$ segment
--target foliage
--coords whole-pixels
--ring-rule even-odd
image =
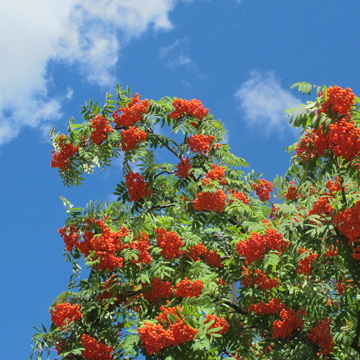
[[[317,87],[317,100],[287,111],[291,123],[302,130],[302,138],[287,150],[293,154],[291,166],[283,178],[278,176],[272,183],[251,171],[245,175],[246,161],[232,154],[226,142],[223,125],[214,119],[197,99],[189,101],[167,97],[157,101],[145,101],[118,86],[116,102],[108,92],[103,109],[91,101],[82,108],[84,123],[76,124],[71,119],[68,136],[50,133],[54,147],[52,167],[58,168],[65,185],[81,185],[83,172],[92,173],[95,165],[102,169],[123,153],[124,180],[117,184],[114,192],[118,199],[110,204],[89,203],[85,208],[74,208],[69,201],[63,198],[69,216],[64,227],[59,232],[65,243],[67,260],[73,263],[73,273],[68,290],[58,297],[50,309],[52,324],[49,330],[44,327],[34,335],[32,356],[39,358],[54,348],[63,359],[136,359],[140,353],[147,359],[316,359],[349,359],[359,353],[360,314],[358,305],[360,281],[360,248],[357,244],[360,233],[359,157],[360,152],[358,99],[348,89]],[[91,271],[88,278],[81,279],[79,262],[82,257]],[[169,150],[172,162],[160,162],[157,149]],[[313,86],[307,83],[297,83],[299,90],[310,95]]]

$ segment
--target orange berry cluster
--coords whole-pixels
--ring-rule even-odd
[[[236,252],[245,257],[248,264],[250,264],[255,261],[262,258],[266,250],[265,240],[263,236],[257,233],[252,233],[245,241],[241,241],[237,243],[236,248]]]
[[[278,251],[282,253],[284,253],[289,245],[290,244],[289,242],[285,242],[283,235],[280,233],[276,232],[276,230],[269,227],[266,231],[264,237],[266,244],[267,249],[272,250]]]
[[[190,257],[194,262],[196,261],[200,261],[200,260],[199,256],[206,253],[207,249],[203,244],[199,242],[197,245],[195,245],[188,250],[188,251],[183,253],[184,256],[186,257]]]
[[[156,305],[158,299],[167,298],[171,298],[173,289],[170,282],[169,281],[163,282],[160,278],[154,277],[151,281],[151,289],[149,290],[144,294],[144,298],[149,301],[152,305]]]
[[[148,251],[149,246],[151,246],[151,243],[147,234],[141,232],[141,237],[137,237],[136,241],[134,240],[131,242],[130,246],[131,248],[139,251],[138,258],[137,260],[133,260],[134,263],[139,264],[143,264],[143,263],[147,265],[152,261],[152,258]]]
[[[111,271],[117,268],[123,268],[123,258],[115,255],[124,249],[129,247],[129,245],[123,243],[119,240],[129,235],[129,230],[122,226],[117,232],[112,232],[108,226],[103,221],[94,219],[87,219],[87,223],[89,227],[94,226],[101,229],[101,235],[94,237],[95,233],[91,231],[86,231],[83,236],[84,241],[76,243],[76,247],[83,253],[86,258],[90,255],[90,252],[95,251],[95,255],[91,260],[96,260],[100,258],[100,262],[95,266],[98,271],[108,270]]]
[[[317,155],[321,157],[325,155],[325,150],[330,149],[337,158],[341,156],[348,160],[353,160],[360,152],[360,129],[356,128],[353,121],[349,122],[344,118],[329,125],[330,130],[329,133],[323,132],[322,134],[322,125],[315,131],[311,129],[311,134],[306,134],[304,139],[299,142],[295,154],[305,161],[310,158],[314,157],[316,150]],[[313,145],[310,147],[310,143]]]
[[[130,126],[139,121],[142,120],[142,115],[147,112],[147,109],[150,105],[147,99],[140,102],[140,99],[138,93],[136,93],[127,106],[122,108],[117,109],[112,115],[113,116],[116,127],[120,127],[124,126],[125,127]],[[118,112],[122,112],[121,116]]]
[[[342,234],[346,236],[349,241],[349,245],[352,245],[353,243],[357,243],[360,236],[360,201],[358,201],[352,208],[348,208],[343,211],[338,211],[336,215],[333,216],[333,221]]]
[[[209,251],[204,254],[204,259],[208,266],[213,266],[217,268],[221,268],[225,266],[224,265],[222,262],[221,257],[217,254],[217,250],[213,251]]]
[[[297,146],[295,151],[295,155],[301,160],[305,162],[306,162],[311,159],[315,156],[315,149],[308,144],[312,144],[314,147],[312,137],[311,135],[314,135],[314,130],[311,130],[311,134],[310,136],[307,132],[304,137],[304,138],[300,140]]]
[[[83,314],[80,311],[80,307],[78,304],[72,305],[69,304],[71,303],[59,303],[56,305],[56,309],[51,312],[51,320],[55,325],[55,326],[59,328],[65,325],[66,325],[65,320],[68,319],[68,324],[72,321],[76,322],[81,318]]]
[[[67,140],[66,136],[62,134],[59,138],[58,144],[61,149],[59,153],[58,152],[57,154],[55,150],[52,151],[52,156],[51,167],[54,168],[58,168],[64,172],[69,162],[69,158],[75,155],[79,148],[78,146],[74,146],[71,142],[65,143],[65,140]]]
[[[205,175],[205,179],[218,180],[220,180],[220,182],[222,185],[226,185],[227,183],[225,179],[225,168],[215,164],[211,164],[212,170],[211,170]]]
[[[65,226],[64,227],[59,229],[58,231],[62,238],[63,238],[67,251],[72,252],[73,248],[78,244],[79,240],[79,235],[75,232],[77,232],[77,229],[73,226],[75,225],[71,225],[69,230],[70,234],[68,236],[67,231],[67,230]]]
[[[100,342],[98,342],[93,338],[86,334],[81,335],[81,341],[84,348],[86,349],[81,352],[85,360],[111,360],[112,358],[113,349],[112,347]]]
[[[311,342],[320,347],[320,353],[316,354],[319,356],[322,354],[326,359],[326,355],[332,353],[334,350],[334,346],[335,344],[331,332],[330,325],[333,319],[324,318],[324,320],[319,320],[317,325],[312,328],[311,326],[307,337]]]
[[[158,246],[163,250],[159,253],[164,257],[165,260],[169,260],[173,259],[182,255],[182,250],[180,249],[183,244],[181,239],[174,231],[168,232],[165,229],[159,228],[154,231],[157,233],[157,238]]]
[[[211,150],[210,146],[214,139],[214,135],[213,137],[212,135],[206,136],[202,134],[198,134],[200,135],[195,135],[191,136],[188,140],[188,145],[193,153],[196,153],[201,152],[203,156],[204,155],[209,151]]]
[[[201,280],[197,280],[193,282],[190,281],[186,278],[185,278],[177,284],[176,285],[175,296],[178,297],[188,298],[189,297],[194,297],[198,298],[200,296],[204,286],[202,281]]]
[[[246,197],[241,191],[237,192],[235,191],[237,190],[233,189],[231,190],[230,191],[230,195],[235,198],[239,200],[245,204],[249,204],[249,201]],[[230,199],[229,202],[230,205],[232,203],[236,200]]]
[[[290,185],[287,190],[287,193],[284,195],[285,197],[288,201],[297,199],[297,198],[299,194],[297,186],[295,185],[295,181],[291,181],[293,182],[290,182]]]
[[[224,334],[228,332],[230,328],[230,327],[224,317],[220,318],[214,315],[206,315],[205,318],[207,319],[204,323],[204,324],[208,323],[213,320],[214,320],[214,323],[208,328],[210,329],[219,327],[223,328],[218,331],[210,333],[212,334],[216,333],[217,334]]]
[[[331,105],[331,112],[333,113],[337,112],[339,116],[340,115],[346,115],[350,112],[352,104],[353,106],[354,104],[355,95],[350,88],[343,89],[339,86],[335,86],[327,89],[327,100],[323,103],[321,107],[318,111],[318,113],[323,113],[327,114],[329,108]],[[324,92],[319,92],[318,97],[322,96]]]
[[[176,176],[180,178],[185,178],[189,177],[189,171],[191,168],[191,166],[189,162],[189,158],[188,157],[185,159],[180,158],[180,162],[177,166],[177,169]]]
[[[118,306],[123,302],[124,302],[124,299],[120,293],[118,293],[115,295],[113,295],[113,290],[112,288],[114,284],[114,275],[111,275],[110,277],[101,288],[102,288],[102,292],[98,295],[97,294],[96,300],[99,301],[106,299],[109,299],[116,298],[113,305]]]
[[[311,263],[317,260],[318,256],[318,254],[311,251],[310,251],[308,256],[301,260],[299,260],[299,268],[297,269],[297,273],[311,276],[312,267],[311,269]],[[308,251],[308,249],[300,247],[298,249],[299,256],[300,255],[303,253]]]
[[[175,120],[178,119],[184,115],[195,117],[200,121],[208,114],[209,109],[205,109],[201,102],[200,101],[196,99],[192,99],[191,101],[180,99],[176,99],[173,101],[173,105],[175,109],[176,110],[171,113],[170,112],[170,117]]]
[[[276,288],[279,284],[278,280],[276,279],[271,279],[264,273],[260,270],[259,269],[255,269],[256,275],[254,275],[252,271],[248,271],[245,266],[244,268],[243,266],[244,271],[242,273],[243,278],[241,282],[241,283],[244,287],[253,286],[254,284],[258,285],[261,289],[266,290],[268,290],[272,288]]]
[[[178,346],[183,343],[193,340],[198,331],[186,324],[179,318],[175,308],[166,308],[162,305],[159,310],[163,311],[156,319],[160,324],[154,325],[153,323],[145,322],[143,327],[137,329],[140,336],[140,341],[144,343],[144,347],[147,353],[151,355],[162,350],[164,348],[170,347],[171,345]],[[179,320],[173,324],[169,323],[168,315],[169,313],[175,316]],[[169,325],[166,330],[162,325],[162,320]]]
[[[264,254],[267,250],[273,250],[278,251],[284,253],[290,243],[286,243],[281,233],[277,233],[275,229],[268,227],[264,236],[254,232],[244,241],[238,242],[236,247],[236,251],[241,255],[245,257],[248,264],[250,264],[255,261],[262,258]]]
[[[283,308],[284,310],[286,306],[285,304],[280,302],[279,298],[272,298],[267,304],[263,302],[261,302],[258,304],[251,304],[250,307],[251,311],[255,312],[258,315],[269,315],[267,314],[275,315],[279,313]]]
[[[327,216],[331,216],[333,212],[333,208],[329,203],[329,197],[325,196],[327,197],[319,197],[317,201],[314,203],[313,208],[309,211],[308,216],[314,215],[318,215],[322,217]],[[313,224],[317,224],[315,221],[309,220]]]
[[[128,130],[122,130],[122,151],[126,151],[134,149],[137,142],[142,142],[146,141],[147,134],[142,130],[140,130],[132,126],[130,126]]]
[[[338,248],[337,248],[334,250],[333,251],[334,247],[333,245],[330,245],[329,250],[328,250],[324,253],[326,257],[331,258],[329,257],[334,257],[339,255],[338,250]]]
[[[326,187],[329,191],[329,195],[333,197],[335,197],[336,193],[340,191],[341,191],[341,184],[339,179],[337,175],[335,178],[336,181],[334,185],[334,183],[332,179],[329,179],[326,184]]]
[[[90,140],[94,143],[99,146],[106,137],[108,133],[112,132],[114,131],[111,126],[109,121],[104,117],[99,114],[92,120],[90,120],[91,125],[90,126],[93,130],[91,134]]]
[[[291,308],[289,310],[281,309],[280,314],[281,320],[274,320],[272,330],[273,330],[272,337],[275,339],[281,338],[282,339],[291,339],[294,330],[300,330],[304,322],[301,320],[299,315],[302,314],[304,315],[304,312],[300,310],[296,312]]]
[[[143,197],[149,196],[152,194],[151,190],[147,188],[147,184],[144,180],[144,177],[143,177],[138,173],[129,172],[125,177],[126,181],[126,185],[130,196],[129,202],[133,201],[136,202],[140,201]]]
[[[259,183],[253,183],[252,186],[257,195],[260,199],[262,202],[269,200],[271,196],[270,193],[271,192],[273,191],[273,186],[271,182],[267,181],[264,179],[259,179]]]
[[[340,281],[338,281],[337,284],[336,288],[340,295],[343,295],[345,288],[342,282]]]
[[[219,213],[220,213],[224,210],[226,203],[227,196],[226,195],[222,190],[218,189],[217,190],[216,192],[202,192],[198,193],[196,198],[193,203],[194,209],[199,212],[204,210],[209,211],[215,211]]]

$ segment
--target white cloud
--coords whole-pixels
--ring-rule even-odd
[[[105,86],[114,85],[115,81],[113,71],[118,59],[120,49],[132,39],[140,36],[147,30],[171,29],[172,25],[167,15],[174,7],[177,0],[23,0],[0,1],[0,12],[2,16],[0,29],[0,144],[8,142],[15,138],[24,126],[41,127],[46,122],[55,121],[61,117],[61,103],[64,99],[71,98],[69,92],[58,98],[49,98],[48,91],[47,67],[49,60],[78,65],[80,71],[89,82]]]
[[[185,38],[181,39],[177,39],[173,44],[166,47],[161,48],[159,54],[160,52],[160,58],[166,61],[167,65],[171,68],[178,68],[182,66],[187,66],[196,67],[195,63],[188,54],[189,40],[186,36]]]
[[[284,113],[284,110],[297,107],[301,103],[300,99],[292,95],[290,91],[282,88],[280,82],[276,77],[274,72],[267,72],[263,74],[255,71],[250,72],[250,79],[243,83],[235,95],[240,108],[244,113],[244,119],[250,127],[260,129],[267,134],[274,131],[282,134],[285,129],[292,129]]]

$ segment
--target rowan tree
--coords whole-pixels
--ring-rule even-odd
[[[68,289],[56,298],[50,309],[51,328],[34,334],[32,355],[41,358],[46,351],[56,351],[62,359],[108,360],[113,359],[137,359],[141,353],[146,359],[335,359],[353,359],[359,354],[360,314],[359,308],[360,266],[360,191],[360,135],[358,98],[349,89],[318,87],[305,83],[294,84],[305,94],[317,90],[317,100],[287,111],[291,124],[302,131],[301,139],[287,149],[292,156],[290,169],[272,182],[253,172],[245,173],[246,161],[232,154],[226,142],[223,125],[212,116],[199,100],[185,100],[166,97],[157,101],[143,100],[118,86],[116,90],[117,101],[108,92],[103,108],[91,101],[82,108],[83,124],[76,124],[71,120],[67,135],[50,132],[54,149],[51,166],[57,168],[66,186],[81,185],[83,172],[92,173],[95,166],[104,169],[114,157],[123,156],[123,180],[115,186],[116,201],[104,204],[90,202],[85,208],[75,208],[63,197],[69,218],[59,232],[65,244],[65,258],[72,263],[73,273]],[[169,151],[171,163],[159,162],[158,149]],[[80,277],[81,261],[91,270],[89,277]]]

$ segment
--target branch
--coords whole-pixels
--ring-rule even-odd
[[[229,216],[228,220],[230,223],[239,227],[240,227],[240,231],[244,234],[247,233],[245,229],[243,227],[241,223],[234,219],[230,217]]]
[[[240,308],[236,305],[232,303],[231,302],[226,300],[225,302],[224,300],[224,304],[228,305],[230,307],[235,311],[233,312],[243,315],[247,315],[248,313],[249,312]]]
[[[155,175],[154,178],[155,179],[159,176],[165,173],[169,174],[173,174],[177,172],[175,171],[167,171],[165,170]]]
[[[174,154],[177,158],[181,159],[181,155],[180,155],[172,148],[164,143],[163,144],[164,148],[165,147]],[[151,134],[160,138],[160,139],[163,138],[159,135],[155,133],[154,132],[152,128],[150,127],[148,131]]]
[[[153,206],[144,211],[143,213],[147,213],[152,210],[157,209],[162,209],[170,207],[175,206],[175,204],[167,204],[169,205],[165,205]]]

